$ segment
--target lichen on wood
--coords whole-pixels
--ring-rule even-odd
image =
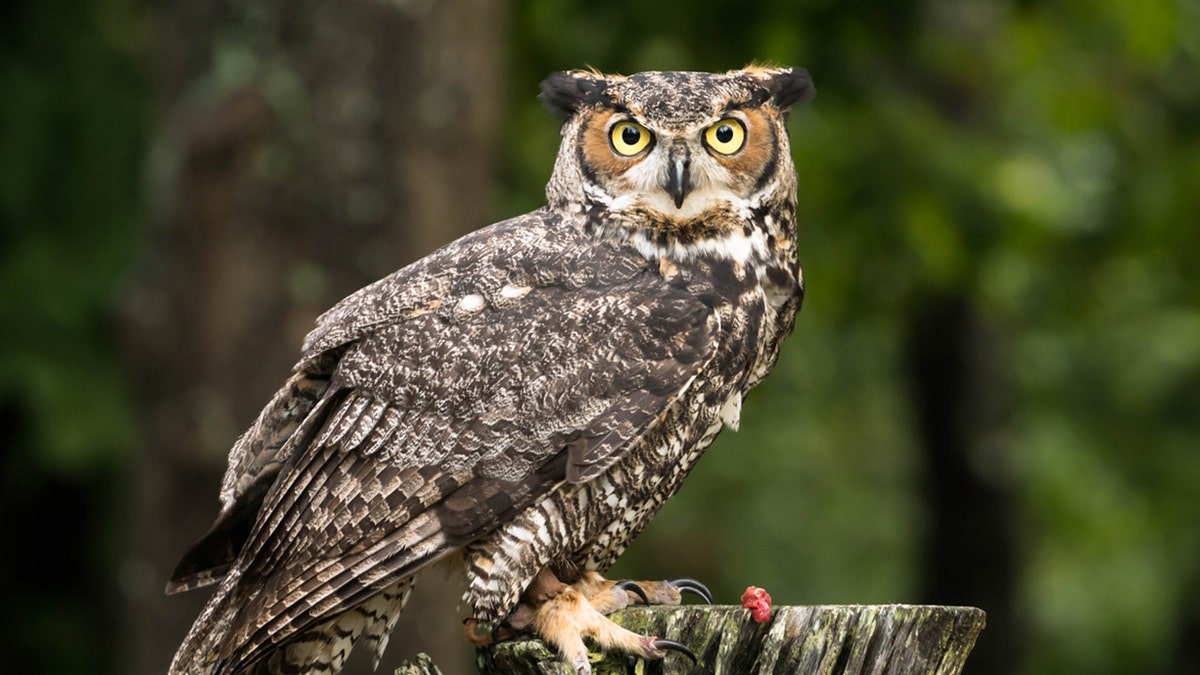
[[[691,647],[700,661],[695,667],[684,655],[670,653],[664,661],[640,662],[635,671],[647,675],[676,673],[842,675],[870,674],[958,675],[985,622],[985,613],[977,608],[909,605],[785,606],[775,608],[768,622],[758,624],[742,607],[690,605],[677,607],[637,607],[620,611],[610,617],[617,623],[639,633],[677,640]],[[571,675],[570,670],[553,649],[534,638],[507,641],[478,651],[477,664],[482,675]],[[628,672],[625,655],[591,654],[594,675],[624,675]],[[418,664],[405,664],[396,675],[433,675],[439,672],[428,658],[422,654]]]

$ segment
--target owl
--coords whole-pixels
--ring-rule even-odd
[[[805,70],[753,66],[725,73],[649,72],[622,77],[580,70],[552,75],[541,84],[541,99],[560,119],[562,140],[542,208],[476,231],[343,299],[319,318],[290,377],[231,450],[215,525],[181,558],[167,591],[218,585],[173,659],[171,675],[258,673],[337,673],[356,644],[379,658],[418,574],[439,562],[465,574],[466,637],[478,645],[528,632],[553,645],[576,674],[590,673],[586,644],[649,660],[688,650],[685,644],[620,629],[606,615],[630,604],[678,604],[681,591],[708,592],[695,580],[607,580],[603,574],[683,482],[722,427],[737,428],[743,397],[772,369],[802,301],[803,283],[796,250],[796,180],[785,123],[789,109],[814,91]]]

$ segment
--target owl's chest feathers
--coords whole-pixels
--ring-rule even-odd
[[[713,250],[684,255],[652,255],[628,239],[609,241],[607,264],[629,265],[631,255],[676,288],[683,289],[713,309],[719,324],[712,356],[678,400],[663,412],[652,429],[628,453],[601,476],[581,484],[564,483],[486,540],[472,546],[469,565],[470,585],[466,600],[480,616],[506,613],[541,565],[553,564],[564,569],[606,569],[678,489],[701,455],[724,426],[736,428],[742,397],[774,363],[780,339],[790,330],[800,292],[794,242],[777,238],[769,243],[763,235],[764,256],[752,255],[742,259]],[[530,533],[552,533],[537,540],[546,544],[531,556]]]
[[[575,501],[590,504],[589,513],[579,521],[587,524],[586,542],[576,550],[565,552],[576,566],[605,570],[650,520],[666,500],[676,493],[692,468],[723,427],[737,428],[743,395],[775,364],[779,342],[791,327],[798,291],[794,284],[779,289],[762,266],[745,265],[733,259],[706,255],[678,261],[665,258],[658,259],[659,272],[670,282],[686,288],[713,307],[720,320],[719,341],[712,359],[685,393],[663,416],[648,436],[606,475],[578,489]]]
[[[680,482],[722,426],[737,428],[742,396],[774,366],[781,341],[791,330],[803,290],[794,241],[794,214],[788,204],[776,204],[748,211],[732,207],[712,209],[701,221],[669,222],[658,216],[631,219],[643,225],[626,225],[628,213],[590,219],[588,223],[605,223],[608,236],[617,238],[655,266],[664,280],[686,290],[712,308],[718,318],[720,327],[714,356],[683,397],[666,413],[659,430],[622,464]],[[645,481],[635,477],[625,493],[634,495]],[[648,480],[647,494],[659,490]],[[675,491],[670,488],[662,499]]]

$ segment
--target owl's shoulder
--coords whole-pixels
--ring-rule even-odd
[[[477,295],[488,297],[534,287],[559,286],[567,288],[601,285],[638,273],[647,263],[631,249],[614,246],[597,239],[576,221],[546,207],[482,228],[448,244],[415,262],[347,296],[318,318],[316,327],[305,337],[303,363],[384,326],[445,308],[447,304]]]

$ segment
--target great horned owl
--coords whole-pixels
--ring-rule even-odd
[[[562,119],[562,142],[547,191],[548,206],[474,232],[350,296],[319,318],[292,376],[232,449],[220,493],[222,509],[212,529],[185,554],[167,588],[171,592],[220,583],[173,659],[172,675],[337,672],[360,640],[379,659],[417,573],[446,559],[465,571],[468,637],[479,644],[528,630],[555,646],[577,674],[590,672],[584,638],[602,648],[654,659],[687,646],[618,628],[605,615],[630,603],[678,603],[681,588],[706,593],[696,581],[615,583],[600,576],[676,490],[723,426],[737,427],[742,397],[770,371],[801,303],[803,286],[796,250],[796,181],[785,125],[788,109],[813,91],[803,70],[751,67],[726,73],[650,72],[625,77],[580,71],[555,74],[542,83],[541,99]]]

